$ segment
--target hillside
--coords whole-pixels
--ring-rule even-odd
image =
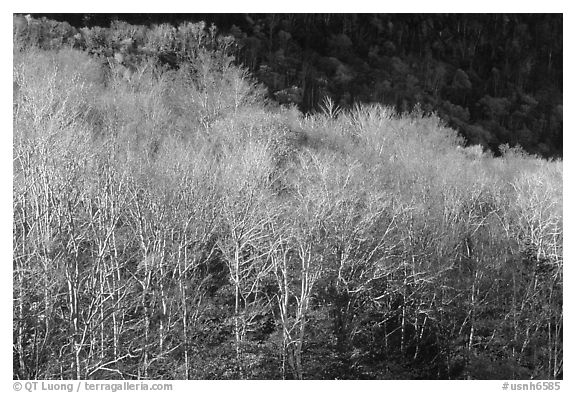
[[[77,28],[114,27],[120,21],[143,26],[205,21],[207,25],[215,24],[220,30],[236,39],[235,57],[270,91],[270,97],[281,102],[295,102],[304,113],[318,110],[326,94],[341,106],[349,108],[356,103],[378,103],[392,107],[400,113],[410,111],[417,103],[426,111],[434,111],[471,144],[480,144],[499,155],[499,144],[520,145],[526,151],[549,158],[562,157],[563,104],[563,14],[556,14],[54,14],[47,17],[67,21]]]
[[[167,25],[147,29],[121,24],[112,29],[94,28],[77,33],[61,24],[15,17],[13,129],[14,379],[561,379],[563,375],[563,282],[562,161],[531,156],[518,147],[500,145],[498,158],[478,145],[471,146],[440,118],[421,109],[403,113],[382,104],[363,104],[344,109],[327,97],[317,111],[304,114],[293,106],[282,106],[268,99],[266,89],[234,61],[234,41],[201,24],[185,23],[174,29]]]

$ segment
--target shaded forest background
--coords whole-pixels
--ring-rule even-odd
[[[129,14],[49,14],[49,19],[64,20],[76,27],[109,26],[114,19],[142,25],[205,21],[208,25],[215,24],[222,33],[233,35],[238,46],[234,57],[269,89],[270,96],[278,101],[295,103],[305,112],[317,109],[325,96],[331,96],[341,107],[349,107],[354,103],[383,103],[404,112],[419,104],[425,112],[434,111],[465,137],[470,144],[481,144],[498,154],[498,146],[503,143],[522,146],[526,151],[548,157],[562,157],[562,126],[563,19],[561,14]],[[167,58],[176,53],[166,53]]]

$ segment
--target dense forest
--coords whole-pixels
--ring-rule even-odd
[[[543,156],[541,144],[557,155],[561,146],[561,78],[561,17],[547,16],[298,15],[220,16],[225,31],[203,22],[154,23],[143,16],[133,24],[96,15],[78,17],[84,28],[46,18],[15,15],[13,35],[13,375],[15,379],[563,379],[563,275],[562,160]],[[531,70],[519,71],[527,58],[532,58]],[[492,150],[485,147],[509,139]],[[484,79],[485,72],[499,77]]]
[[[524,150],[547,157],[562,157],[562,114],[563,18],[561,14],[141,14],[85,14],[81,15],[57,14],[49,17],[66,20],[76,27],[110,26],[116,19],[143,25],[191,21],[213,23],[223,32],[234,37],[237,48],[235,58],[269,89],[270,96],[281,102],[295,102],[304,113],[317,109],[327,94],[341,107],[349,107],[356,103],[382,103],[401,112],[409,111],[418,103],[425,112],[434,111],[472,144],[480,144],[499,154],[498,146],[503,143],[522,146]]]

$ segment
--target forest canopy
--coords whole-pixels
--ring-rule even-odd
[[[443,105],[480,136],[492,138],[492,131],[474,118],[485,115],[505,130],[518,102],[503,94],[512,74],[493,83],[494,89],[474,95],[479,63],[449,67],[429,58],[440,78],[417,75],[419,41],[432,34],[427,30],[417,35],[421,16],[376,16],[385,31],[399,32],[410,21],[419,21],[401,36],[370,51],[383,66],[378,77],[383,100],[396,91],[408,104],[357,101],[374,72],[360,73],[364,66],[356,19],[370,16],[242,16],[227,34],[204,22],[130,24],[120,20],[80,27],[49,19],[14,15],[13,120],[13,379],[563,379],[563,161],[530,154],[519,145],[500,143],[496,155],[476,140],[467,140],[443,118],[425,107],[424,93],[412,108],[409,98],[432,81]],[[342,28],[321,42],[306,39],[307,34],[290,26],[328,32],[340,22]],[[525,91],[517,100],[537,114],[543,104],[540,96]],[[453,37],[440,52],[458,57]],[[283,50],[274,52],[266,42],[283,41]],[[78,20],[86,24],[103,16],[85,15]],[[265,18],[274,29],[256,28]],[[477,28],[456,26],[473,36]],[[459,16],[445,16],[446,24]]]
[[[223,33],[235,37],[237,45],[236,60],[250,70],[256,78],[268,88],[270,96],[281,102],[294,102],[305,112],[318,109],[324,97],[329,95],[340,106],[349,107],[356,103],[380,103],[393,106],[400,112],[411,110],[417,103],[425,112],[434,111],[472,144],[481,144],[498,154],[498,145],[505,143],[522,146],[526,151],[548,157],[562,157],[563,31],[563,14],[47,14],[47,18],[66,21],[76,27],[108,26],[116,20],[143,25],[205,21],[207,25],[213,24]]]

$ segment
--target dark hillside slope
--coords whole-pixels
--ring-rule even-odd
[[[562,157],[563,49],[563,18],[561,14],[76,14],[54,14],[47,17],[67,21],[77,27],[109,26],[112,20],[121,20],[132,24],[147,25],[169,23],[176,26],[187,21],[215,24],[220,30],[235,37],[239,46],[236,59],[250,70],[270,91],[271,96],[282,102],[294,102],[305,112],[317,110],[325,95],[331,96],[340,106],[349,107],[354,103],[379,103],[394,107],[399,112],[410,110],[418,102],[425,111],[435,111],[472,144],[482,144],[498,154],[498,146],[503,143],[522,146],[527,151],[549,157]]]

